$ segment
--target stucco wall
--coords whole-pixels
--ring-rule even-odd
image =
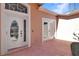
[[[53,15],[43,12],[38,10],[38,6],[34,4],[31,4],[31,23],[32,31],[31,29],[32,33],[32,46],[35,45],[36,42],[38,45],[42,44],[42,18],[44,17],[54,19],[56,20],[56,17]]]
[[[0,55],[1,53],[1,3],[0,5]]]

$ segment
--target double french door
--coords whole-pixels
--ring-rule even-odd
[[[27,44],[27,38],[26,40],[27,37],[26,35],[27,31],[26,33],[27,28],[26,24],[27,26],[27,22],[26,19],[28,18],[21,17],[18,15],[16,15],[11,13],[7,13],[5,14],[6,26],[6,30],[7,34],[6,32],[7,38],[7,48],[10,49],[11,49],[19,47],[26,46]]]

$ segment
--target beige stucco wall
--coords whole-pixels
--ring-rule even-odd
[[[38,10],[38,6],[34,4],[31,4],[31,24],[32,30],[31,28],[32,34],[31,32],[32,36],[32,42],[31,40],[32,44],[31,42],[32,46],[34,45],[37,46],[35,45],[37,42],[37,45],[41,45],[42,43],[42,18],[47,17],[45,18],[50,18],[56,20],[56,16],[53,15],[42,11]]]
[[[1,53],[1,3],[0,5],[0,55]]]

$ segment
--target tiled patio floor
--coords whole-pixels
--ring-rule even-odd
[[[8,55],[13,56],[71,56],[71,51],[70,46],[71,42],[61,40],[53,39],[55,40],[51,40],[44,42],[39,46],[33,46],[29,48],[19,49],[15,51],[10,51],[10,54]]]

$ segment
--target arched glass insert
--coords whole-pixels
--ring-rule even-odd
[[[10,28],[10,37],[16,37],[14,38],[18,39],[18,35],[19,29],[18,23],[15,21],[13,21]]]

